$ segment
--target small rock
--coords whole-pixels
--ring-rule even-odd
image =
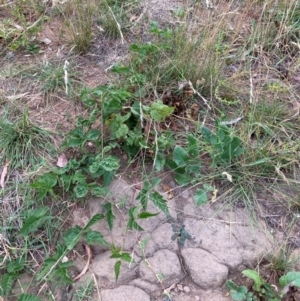
[[[139,268],[140,277],[144,280],[153,283],[157,283],[159,278],[163,285],[167,287],[171,285],[175,282],[179,282],[184,276],[183,270],[182,270],[180,262],[176,254],[166,249],[162,249],[154,253],[153,257],[147,258],[147,263],[143,261],[140,263]]]
[[[47,45],[51,44],[52,42],[49,38],[45,38],[39,41],[41,41],[41,42]]]
[[[299,248],[294,250],[293,250],[289,257],[289,261],[291,262],[291,267],[293,270],[300,271],[300,250]]]
[[[136,287],[128,285],[124,285],[114,289],[102,290],[101,293],[101,300],[103,301],[122,300],[139,301],[143,300],[144,301],[150,301],[150,298],[148,294],[142,290]]]
[[[196,294],[195,299],[197,301],[201,300],[199,299],[201,298],[197,295]]]
[[[220,264],[217,257],[204,250],[198,249],[187,248],[182,250],[182,254],[187,270],[194,282],[202,288],[205,289],[217,288],[223,285],[228,275],[228,267],[222,264]]]
[[[183,291],[183,286],[180,284],[178,284],[177,287],[179,291]]]
[[[188,286],[184,286],[183,291],[187,294],[188,294],[192,291],[191,290]]]

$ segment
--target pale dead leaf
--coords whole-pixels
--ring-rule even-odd
[[[136,15],[132,15],[129,20],[131,22],[132,22],[137,19],[137,16]]]
[[[225,175],[228,181],[231,182],[232,182],[232,175],[226,172],[223,172],[222,175]]]
[[[21,32],[25,31],[23,30],[25,29],[21,26],[17,24],[14,24],[15,27]]]
[[[74,279],[73,277],[73,281],[76,281],[77,280],[86,273],[89,267],[92,257],[92,253],[91,249],[89,245],[85,244],[85,248],[87,255],[88,258],[86,263],[83,269],[79,275],[77,275]]]
[[[217,195],[218,191],[214,186],[214,191],[211,193],[213,194],[211,199],[211,203],[212,203],[216,202],[217,198]]]
[[[26,93],[13,95],[11,96],[7,96],[8,101],[9,100],[13,100],[12,101],[20,99],[24,97],[28,94],[29,94],[27,91]]]
[[[280,171],[280,168],[276,166],[275,169],[275,170],[280,177],[282,177],[283,181],[284,180],[289,186],[290,184],[288,180],[282,171]]]
[[[43,38],[45,39],[41,39],[40,41],[45,44],[48,45],[52,43],[52,40],[48,38]]]
[[[6,175],[7,175],[8,167],[10,163],[10,161],[8,161],[4,166],[1,174],[0,181],[0,185],[3,190],[4,188],[4,183]]]
[[[65,154],[63,153],[59,155],[56,165],[59,167],[64,167],[68,164],[68,160]]]
[[[292,117],[295,117],[299,115],[300,113],[300,103],[296,100],[294,100],[290,103],[293,105],[292,112]]]

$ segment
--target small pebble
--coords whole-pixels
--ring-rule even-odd
[[[183,289],[186,294],[188,294],[192,291],[191,290],[188,286],[184,286],[184,288]]]
[[[197,295],[196,294],[195,299],[197,301],[201,300],[199,299],[201,298]]]
[[[178,284],[177,287],[179,291],[183,291],[183,286],[180,284]]]

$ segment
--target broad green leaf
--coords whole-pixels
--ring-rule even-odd
[[[77,185],[73,188],[73,192],[74,191],[76,197],[79,198],[81,198],[85,196],[88,192],[88,188],[87,184],[79,184]]]
[[[246,287],[244,286],[239,286],[237,290],[235,291],[230,291],[230,297],[233,299],[231,300],[238,301],[242,301],[246,300],[248,291]]]
[[[122,105],[119,100],[115,99],[106,100],[106,99],[101,102],[102,106],[103,118],[103,122],[106,122],[108,118],[111,114],[119,112],[122,109]]]
[[[95,245],[97,243],[105,246],[109,244],[105,241],[105,240],[100,232],[96,231],[88,231],[84,236],[85,241],[89,244],[91,245]]]
[[[74,148],[75,148],[81,145],[84,141],[82,138],[75,138],[73,137],[68,139],[66,145],[67,143],[67,147]]]
[[[185,149],[184,149],[180,146],[175,146],[173,153],[173,159],[175,163],[176,163],[178,167],[181,167],[186,166],[189,160],[189,158],[188,154]]]
[[[81,236],[82,232],[82,228],[78,226],[76,226],[74,227],[69,229],[65,235],[64,237],[64,241],[66,246],[68,250],[72,250],[78,242]]]
[[[93,129],[89,130],[87,134],[86,139],[91,141],[95,141],[99,139],[101,133],[100,130],[96,129]]]
[[[295,287],[300,287],[300,272],[288,272],[287,274],[280,277],[279,282],[282,289],[288,285],[297,286]]]
[[[156,216],[160,213],[158,211],[158,213],[142,212],[138,214],[138,218],[141,219],[146,219],[150,217]]]
[[[201,128],[201,133],[203,137],[206,142],[212,144],[216,144],[217,142],[217,138],[215,134],[210,130],[207,127],[203,126]]]
[[[108,187],[112,182],[114,178],[114,173],[109,171],[104,171],[103,176],[103,185],[106,187]]]
[[[205,183],[204,185],[203,183],[203,187],[208,193],[209,191],[212,192],[215,190],[213,186],[212,188],[212,186]]]
[[[102,214],[95,214],[89,221],[83,229],[84,230],[88,230],[88,229],[99,221],[103,219],[104,217],[104,215]]]
[[[115,217],[115,216],[112,209],[112,204],[110,203],[106,203],[104,206],[104,207],[106,211],[106,216],[107,220],[110,230],[114,229],[113,228],[113,224]]]
[[[197,206],[203,205],[204,204],[208,202],[207,190],[201,189],[197,189],[196,193],[194,197],[195,202]]]
[[[114,266],[115,276],[116,278],[116,280],[117,282],[119,277],[121,265],[121,261],[117,261]]]
[[[29,294],[22,293],[18,300],[19,301],[41,301],[41,299],[37,296]]]
[[[192,178],[189,174],[185,173],[181,173],[175,172],[174,177],[176,181],[179,185],[184,186],[191,184],[192,180]]]
[[[247,269],[242,272],[246,277],[247,277],[253,280],[254,281],[254,285],[253,287],[255,291],[260,291],[261,288],[264,283],[263,279],[260,276],[255,270]]]
[[[89,167],[89,171],[93,174],[94,174],[99,170],[101,163],[101,161],[99,160],[95,160]]]
[[[154,192],[150,194],[150,198],[154,205],[164,212],[167,216],[171,216],[170,215],[167,204],[166,200],[157,192]]]
[[[162,103],[163,102],[159,100],[153,103],[152,103],[151,107],[150,114],[153,119],[158,122],[164,121],[166,117],[169,117],[173,112],[175,108],[174,107],[170,107]]]

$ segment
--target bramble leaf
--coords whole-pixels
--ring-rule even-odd
[[[113,226],[113,221],[114,223],[115,216],[112,209],[112,204],[110,203],[106,203],[104,206],[104,207],[106,211],[106,216],[107,220],[110,230],[112,230]]]
[[[105,240],[100,232],[96,231],[88,231],[84,236],[85,241],[89,244],[91,245],[95,245],[97,243],[105,246],[109,244],[105,241]]]
[[[83,229],[83,230],[87,230],[88,229],[99,221],[104,218],[104,215],[102,214],[97,214],[93,216],[86,225]]]
[[[164,212],[167,216],[171,216],[170,215],[167,204],[166,200],[157,192],[154,192],[150,194],[150,198],[154,205]]]
[[[119,277],[121,265],[121,261],[117,261],[114,266],[115,276],[116,278],[116,280],[117,282]]]
[[[175,108],[174,107],[170,107],[164,104],[163,103],[163,102],[159,100],[153,103],[152,102],[150,113],[151,116],[155,121],[160,122],[164,120],[165,120],[165,118],[170,116],[173,112]]]

